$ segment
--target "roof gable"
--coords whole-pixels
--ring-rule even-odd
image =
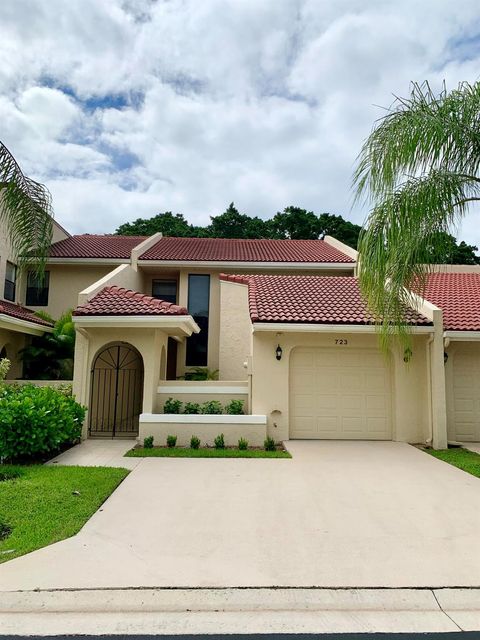
[[[116,286],[111,286],[104,288],[93,297],[85,303],[76,308],[73,315],[78,316],[120,316],[162,315],[188,315],[188,311],[183,307],[128,289]]]
[[[221,279],[249,285],[249,309],[252,322],[339,324],[358,325],[375,324],[375,319],[369,312],[360,292],[357,278],[350,276],[253,275],[242,276],[221,274]],[[405,318],[409,325],[430,325],[431,323],[427,318],[411,309],[407,309]]]

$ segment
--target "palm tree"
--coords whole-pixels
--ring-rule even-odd
[[[50,194],[45,186],[25,176],[14,157],[4,144],[0,141],[0,221],[4,223],[9,235],[9,241],[20,268],[30,266],[41,274],[43,270],[51,241],[53,225],[53,213]]]
[[[428,84],[413,84],[409,98],[397,98],[384,117],[376,122],[372,132],[361,148],[354,177],[357,198],[364,198],[372,207],[359,241],[361,266],[360,286],[370,308],[380,321],[385,345],[392,334],[405,338],[409,333],[404,324],[404,308],[413,302],[408,287],[414,284],[421,293],[429,270],[426,261],[439,237],[445,237],[468,211],[471,203],[480,200],[480,83],[470,84],[464,82],[450,93],[444,88],[437,96]]]

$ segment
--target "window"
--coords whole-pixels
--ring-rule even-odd
[[[152,297],[176,304],[177,300],[177,280],[164,280],[156,279],[152,281]]]
[[[4,299],[11,301],[15,301],[16,285],[16,265],[12,263],[7,261],[6,264],[5,280],[4,289]]]
[[[191,335],[187,340],[186,359],[186,366],[206,366],[208,361],[208,331],[209,309],[210,283],[210,275],[194,275],[190,274],[188,285],[188,310],[200,328],[200,333]]]
[[[47,270],[43,276],[39,276],[35,272],[29,271],[27,275],[26,306],[48,306],[49,286],[49,273]]]

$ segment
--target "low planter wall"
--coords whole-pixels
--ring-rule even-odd
[[[139,440],[142,444],[145,437],[154,436],[154,444],[158,447],[166,444],[167,435],[176,435],[178,446],[188,446],[192,435],[199,437],[202,445],[207,444],[213,446],[215,437],[220,434],[224,434],[226,446],[236,446],[240,438],[245,438],[251,446],[262,446],[266,437],[267,419],[265,415],[210,415],[206,414],[198,415],[172,414],[140,414],[139,427]]]
[[[37,380],[15,379],[7,379],[2,382],[6,384],[17,385],[27,385],[32,384],[36,386],[42,387],[47,386],[57,387],[67,385],[72,385],[72,380]]]

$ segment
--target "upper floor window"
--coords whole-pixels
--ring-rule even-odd
[[[15,301],[16,287],[16,272],[17,268],[16,265],[8,261],[6,263],[5,279],[4,290],[4,299],[11,301]]]
[[[49,277],[50,273],[47,271],[41,276],[30,270],[27,275],[26,304],[28,306],[48,306],[49,288]]]
[[[188,277],[188,310],[200,328],[200,333],[194,334],[187,339],[186,358],[186,366],[207,366],[208,362],[208,336],[209,314],[210,282],[210,275],[205,275],[190,274]]]
[[[176,304],[177,302],[177,280],[166,280],[156,279],[152,281],[152,297]]]

